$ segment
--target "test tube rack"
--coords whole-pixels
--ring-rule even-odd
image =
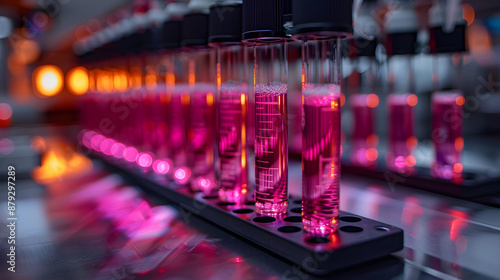
[[[101,157],[94,152],[90,154],[105,163],[108,169],[121,175],[125,180],[138,186],[150,194],[161,198],[178,207],[181,213],[181,219],[187,219],[193,214],[202,218],[254,244],[258,247],[272,254],[293,264],[303,271],[315,275],[324,275],[353,266],[378,259],[403,249],[403,242],[404,234],[403,230],[394,226],[342,211],[340,216],[339,229],[336,233],[325,236],[311,235],[303,230],[301,220],[301,198],[291,199],[287,213],[279,217],[264,216],[255,214],[255,207],[253,202],[246,203],[239,205],[232,203],[221,202],[217,196],[205,196],[201,193],[193,193],[189,187],[165,181],[165,176],[160,177],[155,174],[143,173],[125,164],[118,164]]]

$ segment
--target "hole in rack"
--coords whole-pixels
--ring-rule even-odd
[[[314,237],[306,239],[306,242],[311,243],[318,244],[327,243],[331,242],[329,241],[331,240],[325,237],[321,237],[317,236],[319,237]]]
[[[300,216],[291,216],[284,218],[284,221],[288,222],[297,223],[302,222],[302,217]]]
[[[384,226],[378,226],[374,228],[379,231],[384,231],[389,232],[390,230],[390,229]]]
[[[219,202],[218,205],[221,206],[227,206],[236,205],[236,203],[228,202]]]
[[[278,228],[278,231],[286,233],[292,233],[301,231],[301,228],[296,226],[283,226]]]
[[[233,210],[232,212],[238,214],[246,214],[251,213],[254,211],[251,209],[235,209],[237,210]]]
[[[276,221],[276,219],[272,217],[264,216],[260,217],[257,217],[253,219],[254,222],[261,223],[270,223]]]
[[[297,200],[293,200],[293,203],[297,204],[301,204],[302,202],[302,200],[298,199]]]
[[[219,197],[215,195],[211,195],[213,196],[204,196],[201,198],[208,200],[212,199],[216,199]]]
[[[298,213],[301,214],[302,210],[299,206],[298,208],[292,208],[290,211],[294,213]]]
[[[255,202],[246,202],[243,204],[251,206],[255,206]]]
[[[362,219],[358,217],[350,216],[342,216],[344,217],[340,217],[340,219],[341,221],[353,223],[354,222],[360,222]]]
[[[340,228],[341,231],[353,233],[359,232],[363,231],[363,228],[355,226],[344,226]]]

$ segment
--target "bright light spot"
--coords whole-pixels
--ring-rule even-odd
[[[181,184],[185,184],[188,182],[191,175],[191,171],[187,168],[183,167],[184,168],[179,168],[174,172],[174,176],[177,182]]]
[[[372,93],[373,94],[369,94],[366,99],[366,105],[371,108],[375,108],[377,107],[379,103],[379,99],[377,95]]]
[[[150,166],[151,166],[152,162],[152,156],[146,153],[140,153],[137,159],[137,164],[142,167],[146,168]]]
[[[116,142],[116,141],[110,138],[107,138],[101,142],[100,147],[101,152],[107,155],[111,155],[111,149]]]
[[[340,99],[340,103],[341,107],[343,107],[346,101],[346,99],[344,93],[341,93]]]
[[[162,159],[160,160],[155,160],[152,165],[153,171],[159,174],[166,174],[170,171],[171,165],[169,162],[169,160]]]
[[[124,159],[130,162],[135,162],[137,158],[138,154],[138,152],[136,148],[132,147],[128,147],[124,149],[123,155]]]
[[[465,98],[463,96],[460,96],[456,97],[456,104],[460,106],[464,105],[465,103]]]
[[[58,67],[54,65],[44,65],[40,66],[33,71],[33,83],[35,91],[45,97],[57,95],[62,90],[63,86],[63,74],[62,70]]]
[[[366,150],[366,159],[370,161],[375,161],[378,157],[378,151],[374,148],[370,148]]]
[[[416,165],[416,160],[414,156],[413,156],[410,155],[406,157],[406,164],[408,167],[412,167]]]
[[[414,94],[410,94],[409,96],[408,94],[407,100],[407,104],[411,106],[416,106],[418,102],[418,97]]]
[[[100,151],[100,146],[101,142],[105,139],[105,137],[99,134],[97,134],[91,137],[90,142],[91,148],[95,150],[96,151]]]
[[[209,93],[208,93],[206,97],[207,104],[208,106],[212,106],[214,101],[214,97],[213,94]]]
[[[455,163],[453,167],[454,172],[459,173],[463,171],[463,165],[460,163]]]
[[[79,66],[72,69],[67,73],[66,78],[66,82],[68,90],[72,93],[76,95],[82,95],[86,93],[88,91],[89,87],[89,80],[87,68]]]
[[[124,157],[124,152],[126,148],[126,147],[124,144],[116,142],[112,147],[111,146],[110,152],[115,158],[119,158],[120,159]]]
[[[240,101],[241,105],[245,105],[246,99],[246,94],[241,94],[240,97]]]
[[[399,168],[404,168],[406,165],[406,160],[404,156],[400,156],[396,157],[396,158],[394,162],[395,166]]]

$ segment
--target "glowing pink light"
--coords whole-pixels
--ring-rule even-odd
[[[91,147],[91,143],[90,141],[94,135],[95,136],[97,133],[95,132],[90,130],[90,131],[85,132],[82,137],[82,144],[89,149],[93,147]]]
[[[114,157],[119,158],[123,158],[124,155],[124,151],[126,147],[124,144],[117,142],[111,147],[110,152]]]
[[[124,159],[130,162],[135,162],[138,156],[138,152],[136,148],[132,147],[128,147],[124,149],[123,154]]]
[[[395,166],[399,168],[404,168],[406,165],[406,158],[403,156],[400,156],[396,157],[396,158],[394,162]]]
[[[181,184],[186,184],[188,181],[191,174],[191,171],[187,168],[183,167],[178,169],[174,172],[174,176],[177,182]]]
[[[157,159],[159,160],[155,160],[152,165],[153,171],[159,174],[167,174],[170,170],[171,166],[171,162],[169,160],[165,159]]]
[[[107,155],[111,155],[111,149],[114,144],[116,144],[116,141],[110,138],[103,140],[100,145],[100,148],[101,152]]]
[[[96,151],[100,152],[100,145],[103,140],[106,139],[103,135],[97,134],[93,136],[90,141],[91,147],[93,149]]]
[[[152,159],[151,155],[150,155],[147,153],[142,153],[138,155],[137,160],[137,164],[142,167],[146,168],[150,166],[151,166],[153,160]]]

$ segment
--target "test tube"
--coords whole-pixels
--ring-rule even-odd
[[[411,2],[403,2],[396,9],[386,14],[385,23],[385,28],[387,35],[387,47],[389,57],[387,66],[388,72],[387,77],[389,85],[389,95],[387,100],[389,124],[388,135],[389,141],[388,150],[386,154],[386,166],[390,171],[399,173],[412,174],[415,172],[416,159],[412,154],[417,145],[417,139],[414,135],[414,107],[418,102],[418,98],[413,92],[414,86],[412,62],[413,56],[417,39],[418,23],[417,15]]]
[[[302,130],[302,223],[305,231],[321,235],[333,233],[338,229],[339,215],[339,194],[341,139],[341,116],[340,112],[341,80],[341,59],[340,42],[341,38],[352,36],[352,1],[320,1],[314,5],[302,0],[294,0],[292,9],[294,22],[294,37],[302,40],[302,101],[303,107]]]
[[[193,191],[201,191],[206,195],[216,195],[217,185],[215,174],[216,147],[215,138],[216,119],[215,118],[215,96],[216,90],[214,73],[215,67],[215,53],[213,49],[208,47],[208,23],[209,15],[204,13],[191,13],[184,16],[182,33],[183,35],[181,45],[185,47],[184,56],[188,64],[188,81],[190,96],[190,110],[188,126],[189,156],[189,165],[191,169],[192,176],[190,184]]]
[[[217,77],[216,82],[217,88],[218,118],[218,151],[219,155],[218,172],[218,195],[221,200],[227,202],[244,203],[249,195],[247,138],[248,132],[247,120],[248,110],[248,89],[246,65],[247,48],[241,44],[242,4],[220,4],[210,7],[210,30],[209,39],[210,45],[216,47],[217,55]],[[220,12],[224,12],[224,19],[219,16]]]
[[[432,97],[432,138],[435,149],[436,157],[431,166],[431,173],[434,177],[451,180],[460,180],[463,167],[461,163],[461,152],[463,148],[462,125],[462,106],[465,99],[459,92],[435,92]]]
[[[351,95],[350,102],[351,108],[354,118],[354,122],[351,147],[351,161],[353,165],[365,167],[375,167],[377,162],[378,155],[377,146],[379,138],[375,132],[375,109],[378,105],[379,99],[375,93],[365,94],[355,94]]]
[[[441,1],[434,1],[434,5],[429,10],[429,16],[430,38],[429,45],[433,58],[433,68],[432,79],[434,92],[431,99],[432,113],[432,126],[431,135],[435,150],[435,158],[431,163],[431,175],[437,178],[451,180],[461,184],[463,167],[461,160],[461,153],[464,143],[462,135],[462,106],[466,102],[460,90],[462,77],[461,72],[463,60],[462,53],[466,51],[465,35],[467,23],[462,17],[462,12],[458,2],[449,3],[458,7],[450,8]]]
[[[255,106],[255,205],[257,214],[277,215],[285,213],[288,205],[288,155],[287,132],[288,125],[287,120],[287,43],[288,37],[283,26],[285,22],[283,18],[290,11],[290,1],[282,0],[271,0],[267,1],[249,0],[243,2],[243,40],[251,44],[254,54],[254,84]],[[265,10],[266,16],[262,14]]]

